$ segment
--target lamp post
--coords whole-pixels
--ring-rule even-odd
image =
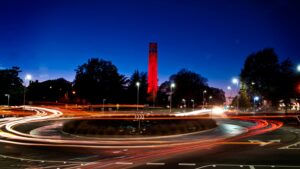
[[[107,99],[103,99],[102,102],[102,112],[104,112],[104,104],[106,100]]]
[[[237,85],[237,112],[239,109],[239,80],[237,78],[233,78],[232,81],[232,83]]]
[[[204,109],[205,100],[203,99],[205,99],[204,96],[207,92],[205,89],[202,94],[203,98],[202,96],[202,100],[203,104],[202,109]]]
[[[184,111],[185,111],[186,107],[186,100],[184,99],[182,99]]]
[[[212,101],[211,101],[213,98],[213,96],[209,96],[209,104],[212,104]]]
[[[195,100],[191,99],[192,105],[192,109],[194,112],[194,101]]]
[[[138,112],[139,99],[139,92],[140,82],[136,82],[137,90],[137,103],[136,108]]]
[[[227,86],[228,94],[228,105],[230,105],[231,95],[231,90],[232,90],[231,86]]]
[[[11,94],[6,94],[4,95],[8,97],[7,105],[9,108],[10,95]]]
[[[170,88],[170,113],[172,110],[172,98],[173,90],[171,89],[175,88],[175,83],[171,83]]]
[[[32,81],[32,75],[31,74],[27,74],[25,77],[24,84],[24,94],[23,103],[24,107],[26,103],[26,80],[30,81],[31,79]]]
[[[258,96],[254,96],[253,101],[254,105],[254,109],[255,109],[255,105],[258,100],[259,102],[259,97]]]

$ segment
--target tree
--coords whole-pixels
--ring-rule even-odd
[[[172,82],[176,84],[175,88],[173,89],[172,98],[172,105],[175,106],[183,103],[181,99],[185,99],[186,104],[190,106],[192,105],[191,100],[194,100],[195,106],[199,105],[203,103],[203,99],[210,104],[223,104],[225,101],[225,94],[223,90],[217,88],[209,87],[207,83],[207,79],[203,77],[199,74],[182,68],[179,72],[169,77],[169,81],[166,81],[159,86],[157,97],[158,103],[161,105],[169,105],[170,94],[170,86]],[[203,92],[205,89],[207,92],[203,97]],[[211,96],[211,99],[208,97]]]
[[[241,110],[246,110],[251,107],[252,103],[251,105],[251,99],[249,97],[245,88],[241,88],[239,92],[239,95],[234,98],[232,102],[232,105],[236,107],[239,106],[237,107]]]
[[[240,75],[241,81],[246,87],[247,92],[250,96],[259,95],[263,97],[264,99],[272,101],[272,106],[276,107],[281,99],[284,101],[287,106],[290,102],[290,98],[295,97],[296,74],[295,73],[292,62],[288,58],[281,63],[279,63],[278,58],[273,49],[264,49],[256,53],[254,53],[247,57]]]
[[[131,76],[129,82],[129,83],[126,94],[127,98],[126,102],[127,101],[129,103],[136,103],[137,99],[137,87],[136,83],[139,82],[139,102],[140,104],[144,104],[146,103],[147,95],[147,74],[144,72],[139,72],[137,69]]]
[[[242,83],[246,85],[248,90],[249,94],[253,94],[256,93],[260,95],[264,96],[264,98],[271,100],[272,100],[274,104],[278,98],[276,91],[278,90],[278,76],[280,72],[279,67],[280,69],[280,66],[278,62],[278,58],[273,49],[264,49],[264,50],[254,53],[247,57],[240,75]]]
[[[207,79],[203,77],[199,74],[188,70],[186,69],[181,69],[179,72],[171,76],[170,77],[170,82],[174,82],[176,85],[172,98],[172,102],[176,105],[182,102],[182,98],[188,101],[192,99],[196,102],[194,103],[198,103],[203,100],[202,99],[202,95],[201,94],[204,90],[208,88]]]
[[[219,105],[224,103],[225,101],[226,103],[225,92],[222,90],[217,88],[211,87],[208,89],[208,93],[210,97],[211,95],[211,99],[209,98],[208,98],[209,100],[207,101],[211,102],[208,104],[217,104]]]
[[[87,61],[89,62],[79,66],[76,70],[76,75],[74,83],[74,87],[77,94],[80,98],[85,100],[91,103],[101,103],[104,98],[111,103],[116,103],[122,101],[121,97],[124,93],[124,89],[127,82],[126,78],[118,73],[117,67],[110,62],[102,59],[92,58]]]
[[[9,94],[10,96],[10,103],[13,104],[21,104],[23,100],[24,88],[22,79],[18,76],[21,71],[19,67],[11,67],[13,68],[0,70],[0,103],[3,104],[7,104],[7,99],[5,95],[5,94]]]

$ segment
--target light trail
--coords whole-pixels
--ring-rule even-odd
[[[196,133],[184,134],[169,136],[161,136],[145,138],[130,138],[126,139],[122,138],[119,139],[115,138],[110,139],[106,138],[98,139],[85,137],[67,138],[60,136],[55,137],[49,136],[34,135],[21,132],[16,130],[17,126],[38,122],[55,120],[72,119],[121,119],[132,120],[134,113],[129,114],[124,117],[123,113],[103,115],[94,117],[87,116],[79,117],[62,117],[65,115],[60,111],[48,108],[34,107],[25,107],[25,109],[36,111],[36,115],[16,118],[9,118],[1,119],[0,124],[0,142],[4,143],[28,146],[64,147],[102,149],[130,149],[130,152],[120,152],[121,155],[126,154],[122,159],[131,165],[127,167],[137,166],[148,161],[155,162],[155,161],[185,153],[201,150],[221,144],[259,144],[257,143],[249,143],[235,141],[243,138],[257,135],[278,129],[283,125],[282,123],[274,120],[264,120],[250,116],[243,116],[227,117],[229,118],[254,123],[255,125],[244,128],[235,125],[223,124],[225,135],[202,137],[198,138]],[[212,110],[201,110],[183,114],[184,113],[178,113],[167,115],[155,115],[147,116],[145,120],[188,119],[210,119],[213,117],[201,115],[208,115]],[[79,167],[82,168],[123,168],[128,166],[116,166],[121,159],[116,158],[110,158],[93,162]],[[224,119],[226,117],[214,117]],[[74,166],[74,168],[78,168],[78,166]]]
[[[203,115],[208,115],[210,114],[212,110],[210,109],[205,109],[201,110],[198,110],[190,112],[183,113],[179,112],[174,113],[175,116],[177,117],[188,116]]]

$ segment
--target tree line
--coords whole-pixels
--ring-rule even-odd
[[[170,84],[175,82],[176,86],[172,93],[173,105],[178,106],[182,105],[187,106],[191,105],[193,100],[194,106],[204,104],[223,104],[225,101],[225,92],[220,89],[209,87],[207,83],[207,79],[196,73],[186,69],[181,70],[175,74],[171,75],[169,79],[161,84],[155,102],[148,100],[147,87],[147,73],[136,70],[129,78],[119,73],[117,68],[112,62],[97,58],[91,58],[85,63],[77,67],[76,72],[75,80],[70,82],[62,78],[41,82],[37,81],[30,81],[29,86],[25,88],[23,80],[19,77],[20,69],[16,67],[9,69],[0,70],[0,103],[5,105],[6,101],[5,93],[11,94],[11,104],[22,104],[24,91],[26,94],[26,98],[27,102],[45,102],[68,103],[95,104],[103,103],[136,104],[137,100],[137,93],[139,96],[139,103],[144,104],[164,106],[169,105],[170,97]],[[203,91],[207,91],[205,95],[202,95]],[[139,82],[139,86],[137,86],[137,82]]]

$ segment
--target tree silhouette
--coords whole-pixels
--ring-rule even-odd
[[[109,61],[104,61],[106,60],[96,58],[88,59],[88,62],[80,66],[76,70],[76,75],[74,85],[75,90],[79,97],[91,103],[101,103],[104,98],[108,101],[106,102],[115,103],[119,102],[123,99],[121,97],[124,93],[124,87],[127,83],[127,79],[122,75],[119,74],[116,66]]]
[[[279,63],[278,58],[273,49],[268,48],[252,54],[248,56],[246,60],[243,68],[240,75],[242,83],[246,86],[247,93],[251,96],[260,95],[263,99],[270,100],[275,108],[278,106],[280,100],[283,100],[287,106],[290,102],[291,98],[295,97],[296,91],[295,93],[296,79],[297,75],[293,69],[293,64],[288,58],[281,63]]]
[[[194,99],[196,104],[197,103],[201,100],[202,100],[202,96],[201,94],[203,90],[208,88],[207,79],[196,73],[188,70],[186,69],[182,69],[177,73],[175,74],[170,77],[170,81],[175,83],[176,87],[173,94],[173,102],[175,105],[181,103],[182,99],[189,100]]]
[[[13,104],[21,104],[23,99],[23,93],[24,91],[23,82],[21,78],[19,78],[19,74],[21,71],[19,67],[11,67],[13,68],[0,70],[0,104],[5,104],[7,103],[7,99],[5,95],[5,94],[9,94],[10,96],[10,103]]]
[[[246,86],[249,93],[249,94],[254,95],[255,93],[262,96],[266,99],[271,100],[274,105],[275,105],[278,99],[278,93],[277,95],[279,77],[280,71],[280,65],[278,62],[278,58],[273,49],[268,48],[263,50],[256,53],[254,53],[247,57],[240,75],[242,83]]]
[[[251,100],[247,93],[247,90],[246,90],[244,85],[243,84],[239,92],[239,95],[235,97],[234,98],[231,104],[233,105],[231,106],[237,107],[238,105],[239,110],[244,110],[244,111],[251,107],[252,103],[251,105]]]
[[[289,107],[290,101],[291,98],[295,98],[297,93],[296,91],[295,93],[295,87],[297,83],[296,78],[298,77],[293,69],[294,65],[292,63],[289,58],[285,60],[280,64],[280,72],[278,84],[278,95],[279,99],[283,100],[284,104],[288,106],[284,107],[287,109]]]

